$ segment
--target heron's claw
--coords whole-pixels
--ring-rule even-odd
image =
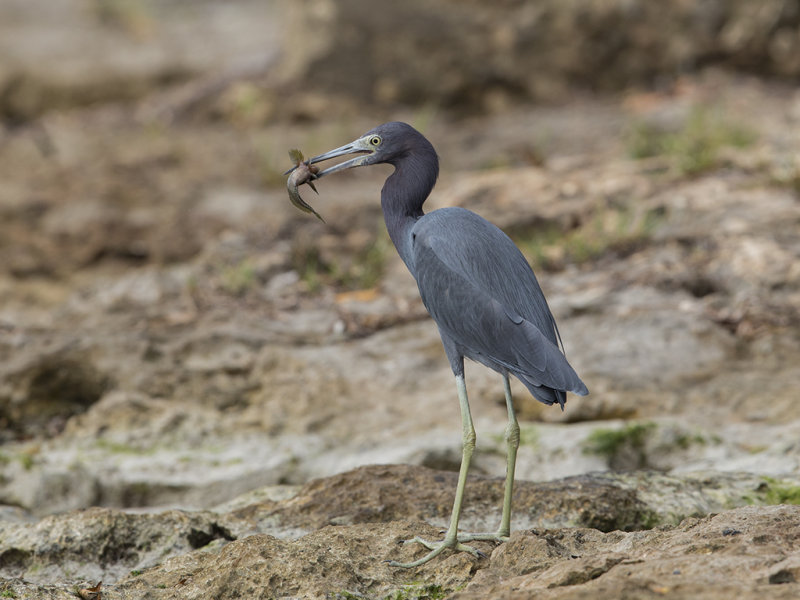
[[[426,555],[415,561],[407,563],[402,563],[392,560],[387,562],[390,566],[404,568],[413,568],[426,563],[440,554],[445,550],[450,548],[456,551],[467,552],[478,558],[486,558],[485,554],[473,547],[468,545],[462,544],[458,538],[449,539],[447,538],[438,542],[431,542],[417,536],[413,538],[402,542],[403,544],[418,543],[431,551]]]

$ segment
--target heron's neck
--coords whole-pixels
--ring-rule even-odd
[[[432,170],[430,163],[424,163],[424,157],[416,157],[412,155],[395,164],[396,170],[385,182],[381,195],[381,204],[388,233],[398,252],[410,271],[414,274],[413,262],[411,258],[412,245],[411,230],[413,226],[424,214],[422,206],[435,184],[438,169]]]

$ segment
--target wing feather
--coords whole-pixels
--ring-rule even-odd
[[[529,388],[542,386],[584,394],[587,390],[560,350],[554,320],[531,269],[513,242],[498,229],[473,213],[460,209],[441,209],[425,216],[414,230],[413,269],[424,304],[442,331],[464,349],[465,356],[501,367],[520,377]],[[545,397],[552,403],[553,394],[543,393]],[[457,239],[448,232],[459,232]]]

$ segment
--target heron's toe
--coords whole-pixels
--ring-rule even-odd
[[[484,541],[490,541],[498,544],[506,542],[509,540],[509,536],[498,533],[470,533],[466,534],[458,535],[458,541],[461,542]]]
[[[404,568],[412,568],[424,564],[440,554],[445,550],[449,548],[459,552],[467,552],[478,558],[486,558],[486,555],[473,547],[462,543],[458,538],[446,538],[442,541],[432,542],[417,536],[413,538],[402,542],[403,544],[418,543],[431,551],[428,554],[417,560],[407,563],[401,563],[397,561],[388,561],[389,566]]]

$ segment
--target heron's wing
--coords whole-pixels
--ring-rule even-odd
[[[443,332],[478,360],[487,359],[526,379],[533,385],[543,385],[554,389],[585,393],[585,387],[558,347],[553,318],[529,265],[511,240],[497,228],[476,215],[462,209],[439,216],[439,221],[431,220],[414,229],[413,255],[415,276],[426,307]],[[440,210],[425,216],[432,216],[446,211]]]
[[[520,251],[509,237],[497,227],[476,214],[464,209],[452,207],[434,211],[424,216],[414,229],[421,243],[428,245],[442,263],[499,302],[507,311],[515,313],[534,325],[555,345],[559,343],[555,322],[544,295],[530,266]]]

